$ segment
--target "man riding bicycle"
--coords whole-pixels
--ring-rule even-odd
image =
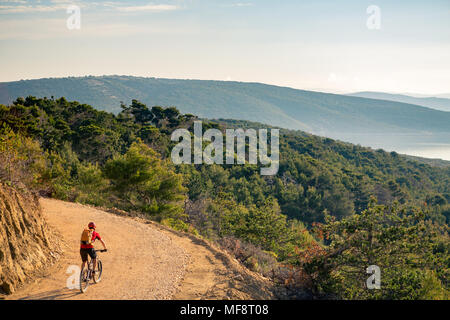
[[[94,274],[97,266],[97,255],[94,249],[94,243],[97,238],[100,241],[106,251],[107,249],[105,243],[101,238],[101,236],[95,231],[96,227],[95,222],[89,222],[87,230],[83,231],[81,243],[80,248],[80,252],[82,263],[81,270],[83,270],[88,259],[88,255],[90,256],[93,262],[93,266]]]

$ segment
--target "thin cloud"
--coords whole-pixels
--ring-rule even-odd
[[[0,1],[0,14],[13,13],[38,13],[53,12],[61,10],[66,10],[69,4],[73,3],[73,1],[65,0],[50,0],[51,4],[47,5],[37,4],[26,4],[27,2],[20,0]],[[180,9],[180,7],[176,5],[164,4],[158,4],[150,3],[146,5],[129,5],[129,3],[123,2],[103,1],[105,2],[89,2],[79,1],[75,3],[81,7],[88,7],[107,8],[122,12],[126,12],[130,13],[137,12],[157,12],[172,11]]]
[[[149,5],[137,6],[133,6],[117,7],[117,10],[124,12],[133,12],[150,11],[154,12],[171,11],[179,9],[179,7],[175,5],[159,4],[147,4]]]
[[[3,0],[1,1],[0,2],[1,3],[23,3],[23,4],[28,2],[25,0]]]
[[[66,19],[35,19],[29,20],[23,19],[19,19],[0,21],[0,30],[11,30],[8,32],[0,33],[0,40],[19,39],[34,40],[71,38],[69,39],[81,38],[85,39],[90,38],[102,38],[107,37],[112,38],[125,37],[133,35],[153,35],[188,34],[189,30],[176,28],[169,28],[161,26],[155,26],[151,27],[144,24],[114,23],[106,24],[101,24],[91,21],[85,22],[82,26],[80,30],[72,31],[67,29],[66,24]]]
[[[9,13],[42,13],[60,11],[67,9],[68,5],[73,4],[73,1],[67,0],[50,0],[51,4],[44,5],[39,3],[39,1],[33,4],[31,1],[14,0],[2,1],[0,0],[0,14]],[[85,7],[85,4],[77,3],[77,5],[81,7]]]
[[[0,5],[0,13],[22,13],[43,12],[52,12],[60,10],[64,10],[68,7],[64,5],[45,6],[39,5],[38,6],[26,5],[13,6],[7,5]]]
[[[253,3],[249,3],[251,2],[247,3],[235,3],[224,5],[222,6],[227,7],[246,7],[253,6]]]

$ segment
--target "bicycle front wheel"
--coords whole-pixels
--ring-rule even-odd
[[[97,265],[93,279],[95,283],[99,283],[101,281],[102,273],[102,263],[98,258],[97,261]]]
[[[88,268],[84,268],[80,273],[80,277],[79,281],[80,287],[80,291],[83,293],[85,293],[89,285],[89,280],[90,282],[89,276],[89,272]]]

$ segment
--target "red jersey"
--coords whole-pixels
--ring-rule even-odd
[[[81,248],[86,249],[90,248],[94,248],[93,244],[95,241],[97,239],[101,240],[101,238],[99,234],[95,231],[93,231],[91,242],[91,244],[81,244]]]

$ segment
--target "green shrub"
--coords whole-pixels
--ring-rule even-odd
[[[188,224],[183,221],[179,219],[170,218],[166,218],[166,219],[161,220],[161,224],[162,224],[171,228],[178,231],[182,231],[188,233],[198,236],[200,236],[198,232],[192,225]]]

